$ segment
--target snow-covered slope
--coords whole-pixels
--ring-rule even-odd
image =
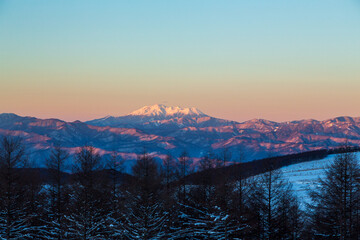
[[[309,203],[310,199],[308,193],[309,190],[314,188],[317,184],[320,178],[325,178],[325,169],[332,163],[336,156],[337,155],[330,155],[322,160],[318,160],[296,164],[295,164],[281,168],[285,180],[289,180],[289,182],[293,185],[293,189],[296,194],[303,203]],[[360,153],[355,153],[359,162],[360,162]]]

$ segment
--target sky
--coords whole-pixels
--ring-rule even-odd
[[[162,104],[170,106],[195,107],[212,116],[239,121],[261,118],[277,121],[285,121],[311,118],[321,120],[343,115],[360,117],[360,0],[236,0],[232,1],[194,0],[131,0],[125,1],[111,0],[51,0],[0,0],[0,112],[10,112],[22,115],[44,118],[58,118],[69,121],[80,120],[84,121],[109,115],[124,115],[145,105]]]

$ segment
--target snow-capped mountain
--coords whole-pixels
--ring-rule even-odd
[[[231,151],[234,158],[238,156],[239,151],[244,151],[248,160],[258,159],[272,155],[282,155],[326,148],[334,148],[342,145],[346,142],[354,146],[360,146],[360,118],[340,117],[323,121],[311,120],[304,120],[288,122],[276,122],[260,119],[255,119],[240,123],[211,117],[195,108],[168,107],[163,105],[155,105],[142,108],[124,116],[116,117],[107,117],[86,122],[68,122],[55,119],[39,119],[32,117],[23,117],[13,114],[0,114],[0,135],[9,134],[19,136],[25,139],[31,157],[41,164],[54,144],[59,144],[72,153],[85,144],[93,145],[102,154],[109,154],[113,151],[117,151],[123,157],[129,159],[136,159],[136,154],[144,149],[156,155],[161,157],[168,153],[178,156],[184,150],[188,151],[191,157],[197,159],[210,150],[219,154],[225,147]]]
[[[227,125],[232,121],[229,121],[213,118],[205,114],[198,109],[193,107],[189,108],[174,107],[170,107],[160,104],[143,107],[124,116],[108,116],[104,118],[97,119],[86,122],[88,124],[96,126],[126,127],[131,127],[145,129],[151,129],[155,131],[171,130],[181,128],[188,126],[220,126]]]
[[[158,118],[162,119],[166,118],[177,117],[203,117],[208,116],[202,112],[198,109],[193,107],[189,108],[173,107],[169,107],[161,104],[157,104],[155,105],[149,106],[145,106],[135,111],[131,112],[128,116],[144,116]]]

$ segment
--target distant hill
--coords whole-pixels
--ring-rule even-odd
[[[207,177],[211,176],[214,182],[223,181],[225,176],[229,181],[237,181],[240,174],[243,179],[265,173],[271,169],[275,170],[279,169],[286,172],[285,178],[288,177],[292,177],[291,172],[294,168],[296,172],[303,167],[311,166],[318,163],[321,163],[323,171],[326,164],[330,164],[336,155],[347,152],[354,152],[358,158],[360,155],[360,148],[356,147],[348,148],[341,148],[343,147],[330,150],[318,150],[300,153],[261,159],[247,162],[235,163],[225,167],[216,168],[209,170],[205,174]],[[195,184],[199,184],[204,177],[204,171],[200,171],[189,175],[187,178],[188,182]],[[302,179],[306,181],[307,176],[303,176]],[[316,173],[315,176],[311,176],[310,178],[317,178]],[[297,172],[301,175],[302,173]]]

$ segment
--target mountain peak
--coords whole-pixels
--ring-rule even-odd
[[[6,119],[11,119],[17,118],[21,117],[13,113],[0,113],[0,118],[5,120]]]
[[[139,109],[128,114],[130,116],[140,116],[161,117],[175,117],[192,116],[190,117],[199,116],[208,116],[202,112],[198,109],[193,107],[189,108],[173,107],[166,106],[162,104],[154,104],[156,105],[149,106],[145,106]]]

